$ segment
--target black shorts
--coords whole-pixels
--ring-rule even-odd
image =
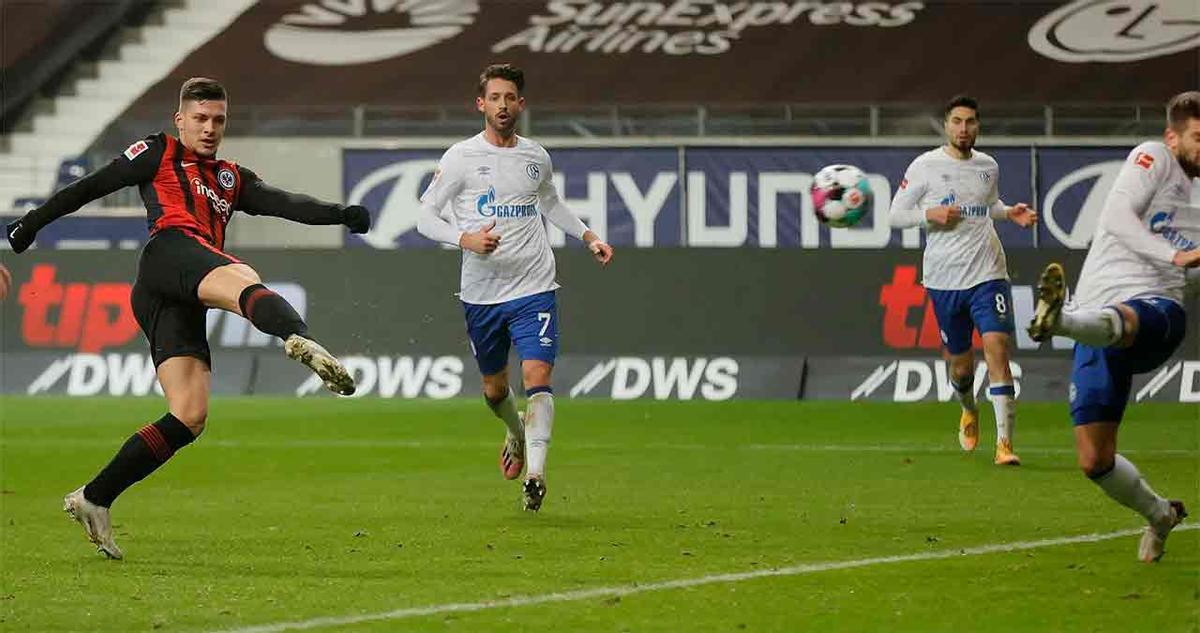
[[[169,358],[177,356],[198,357],[211,367],[211,356],[206,334],[206,316],[208,308],[200,302],[197,293],[199,284],[208,273],[221,266],[243,262],[211,246],[201,238],[178,229],[164,229],[150,238],[140,255],[137,277],[132,289],[131,302],[134,315],[150,344],[152,357],[156,367]]]

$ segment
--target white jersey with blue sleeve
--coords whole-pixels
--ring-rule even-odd
[[[923,259],[923,283],[927,288],[941,290],[963,290],[997,279],[1008,280],[1006,257],[992,219],[1004,217],[1004,205],[998,196],[999,169],[995,160],[984,152],[973,151],[971,157],[965,160],[952,157],[942,148],[936,148],[919,156],[910,165],[891,205],[890,222],[895,229],[921,225],[926,228],[927,238]],[[955,227],[948,228],[927,225],[924,210],[941,205],[961,207],[962,219]]]
[[[518,135],[516,147],[500,147],[487,142],[482,133],[454,145],[443,155],[433,179],[420,199],[422,207],[418,229],[425,237],[457,246],[463,232],[477,232],[495,221],[494,233],[500,236],[499,248],[489,254],[480,254],[463,249],[460,295],[462,301],[473,304],[496,304],[556,289],[556,265],[542,218],[543,214],[572,237],[581,238],[588,229],[562,202],[552,181],[553,169],[549,155],[540,144]],[[442,218],[443,211],[449,211],[453,224]]]

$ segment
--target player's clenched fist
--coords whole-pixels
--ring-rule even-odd
[[[496,227],[496,221],[492,220],[489,224],[477,232],[464,232],[460,238],[460,246],[465,249],[480,254],[489,254],[495,251],[498,247],[500,240],[500,235],[490,232]]]
[[[953,206],[940,205],[926,210],[926,217],[930,225],[948,228],[952,228],[958,224],[961,219],[961,210],[957,205]]]

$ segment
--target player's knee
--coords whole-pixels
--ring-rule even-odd
[[[483,389],[484,395],[489,401],[496,402],[503,400],[508,395],[509,387],[506,374],[502,373],[483,377]]]
[[[1124,304],[1118,304],[1115,307],[1121,321],[1122,332],[1122,336],[1116,345],[1123,348],[1131,346],[1134,342],[1139,328],[1139,321],[1137,313],[1131,306]]]
[[[550,384],[552,367],[547,363],[531,363],[523,369],[523,382],[527,388],[535,386],[549,386]]]
[[[205,428],[208,410],[206,402],[187,402],[185,403],[176,404],[171,407],[171,412],[175,417],[192,431],[194,435],[199,436]]]
[[[1112,470],[1115,462],[1113,456],[1091,452],[1078,454],[1078,464],[1084,475],[1090,479],[1095,479],[1102,476]]]
[[[973,378],[974,371],[972,365],[972,359],[965,356],[951,356],[949,364],[951,382],[958,383],[969,378]]]

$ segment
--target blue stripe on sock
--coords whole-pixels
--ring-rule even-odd
[[[526,390],[526,396],[530,397],[538,393],[548,393],[553,394],[553,389],[549,386],[542,386],[530,388]]]
[[[999,395],[1015,396],[1015,389],[1013,385],[998,385],[989,387],[989,394],[994,396]]]

